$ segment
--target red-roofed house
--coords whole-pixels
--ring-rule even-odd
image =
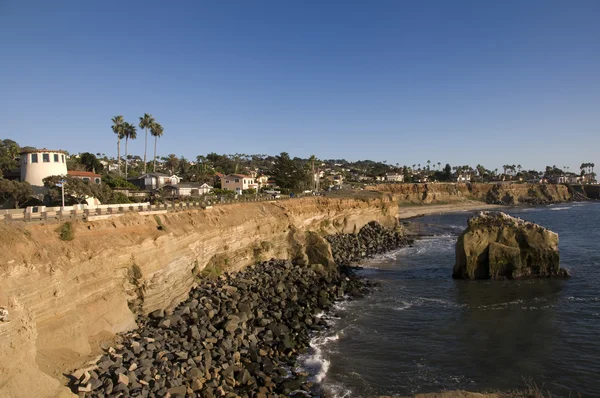
[[[92,182],[96,184],[100,184],[101,182],[101,175],[92,172],[84,171],[69,171],[67,172],[68,176],[81,179],[86,182]]]

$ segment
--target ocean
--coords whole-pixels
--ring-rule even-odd
[[[460,389],[472,391],[511,390],[533,383],[556,396],[600,396],[600,249],[600,203],[575,203],[528,208],[505,208],[507,213],[542,225],[558,233],[560,241],[561,265],[572,272],[572,278],[511,281],[459,281],[451,278],[454,261],[454,245],[472,212],[428,216],[413,220],[420,232],[428,236],[417,241],[414,246],[368,261],[360,273],[382,285],[364,299],[339,303],[327,317],[330,328],[313,339],[311,351],[302,358],[303,364],[324,387],[339,397],[354,397],[388,395],[406,395]]]

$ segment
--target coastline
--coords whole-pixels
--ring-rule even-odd
[[[398,218],[402,220],[416,218],[433,214],[441,214],[465,211],[492,210],[507,208],[509,206],[491,204],[475,201],[471,201],[467,202],[462,202],[446,204],[432,204],[410,205],[411,206],[403,205],[399,205]]]

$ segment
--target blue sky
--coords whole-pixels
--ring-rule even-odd
[[[507,163],[538,169],[547,164],[577,168],[581,162],[600,162],[600,1],[429,1],[378,0],[374,1],[130,1],[0,1],[0,138],[11,138],[23,145],[116,154],[116,139],[110,128],[112,116],[120,114],[133,123],[145,112],[151,113],[164,126],[165,135],[159,142],[159,154],[175,153],[190,158],[206,153],[278,153],[285,150],[292,155],[306,157],[313,153],[322,158],[371,159],[411,165],[420,163],[483,164],[492,169]],[[130,153],[143,154],[143,137],[130,143]]]

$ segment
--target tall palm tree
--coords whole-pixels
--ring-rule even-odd
[[[131,139],[133,140],[137,138],[137,131],[135,125],[133,125],[125,121],[124,126],[124,134],[126,142],[126,154],[125,173],[125,177],[127,180],[128,172],[128,140]]]
[[[122,115],[119,115],[112,118],[113,123],[112,128],[113,132],[117,135],[117,146],[118,152],[117,163],[119,177],[121,174],[120,165],[121,161],[120,152],[120,140],[125,137],[124,130],[124,119]]]
[[[160,124],[155,122],[150,128],[151,130],[151,135],[155,138],[154,149],[153,170],[154,173],[156,170],[156,159],[157,139],[161,137],[163,134],[163,128]]]
[[[155,123],[155,119],[149,114],[145,113],[144,116],[139,118],[140,122],[139,121],[139,126],[140,128],[145,129],[145,137],[144,158],[144,175],[146,172],[146,163],[147,143],[148,129],[151,129],[153,124]]]

